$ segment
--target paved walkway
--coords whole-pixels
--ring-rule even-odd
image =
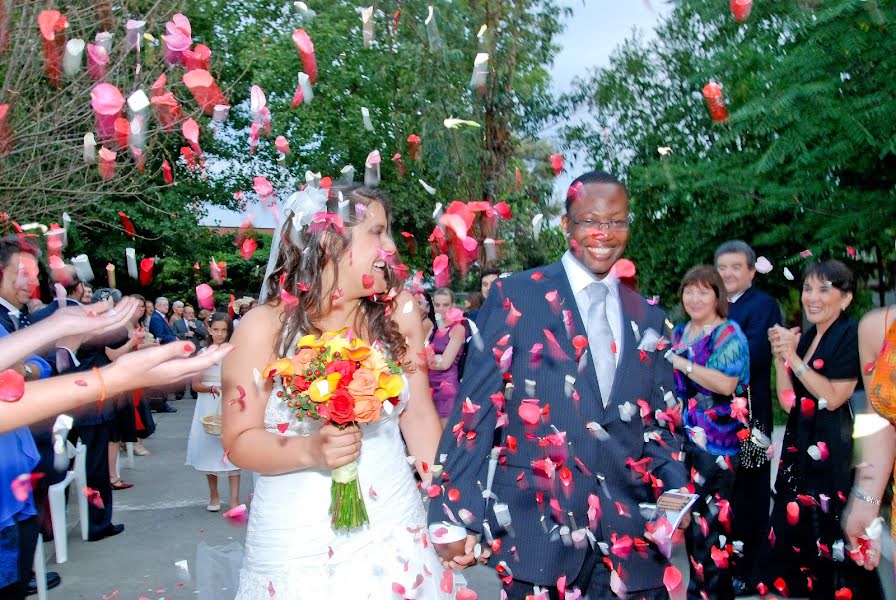
[[[197,550],[201,544],[218,547],[243,543],[246,529],[229,526],[221,515],[207,512],[207,486],[204,476],[184,465],[186,444],[195,402],[188,398],[172,403],[179,411],[172,414],[154,414],[158,431],[145,443],[153,455],[146,457],[135,457],[135,469],[121,468],[123,480],[136,484],[134,488],[114,492],[114,523],[123,523],[127,529],[118,536],[94,543],[81,542],[74,500],[69,503],[68,563],[56,566],[52,543],[45,544],[49,570],[59,571],[63,584],[49,593],[50,599],[129,600],[183,599],[232,600],[232,591],[217,589],[214,594],[207,589],[197,590]],[[483,599],[498,598],[500,586],[490,570],[479,568],[466,573],[471,585]],[[241,498],[244,502],[251,491],[252,477],[244,474]],[[227,499],[226,480],[219,483],[222,498]],[[219,572],[215,578],[220,579],[227,574]]]

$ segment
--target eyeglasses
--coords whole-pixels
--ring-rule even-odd
[[[621,232],[628,231],[631,221],[631,214],[626,219],[622,220],[601,221],[590,219],[571,220],[575,226],[589,228],[593,228]]]

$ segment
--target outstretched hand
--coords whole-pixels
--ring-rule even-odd
[[[74,352],[85,342],[92,339],[102,344],[108,334],[122,330],[133,317],[141,302],[133,297],[126,297],[120,301],[118,305],[114,305],[111,301],[103,301],[88,305],[68,306],[60,308],[46,319],[47,326],[52,326],[60,335],[56,346],[66,348]]]
[[[222,360],[234,348],[229,343],[214,347],[194,356],[195,346],[190,343],[172,343],[166,345],[151,347],[126,354],[101,370],[108,395],[116,394],[145,387],[161,387],[179,382],[198,374]]]

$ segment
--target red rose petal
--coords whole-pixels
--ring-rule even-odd
[[[518,413],[523,422],[529,425],[537,425],[541,419],[541,410],[536,403],[525,402],[520,405],[518,409]]]
[[[0,401],[5,402],[16,402],[20,400],[25,392],[25,381],[23,376],[19,373],[11,369],[0,372]]]
[[[838,589],[835,593],[835,600],[852,600],[853,596],[852,592],[849,588],[845,588]]]

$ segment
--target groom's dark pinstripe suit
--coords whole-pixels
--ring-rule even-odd
[[[571,583],[577,577],[590,551],[588,543],[566,545],[560,535],[561,527],[580,528],[588,526],[589,495],[599,499],[601,514],[593,530],[594,537],[612,548],[606,558],[617,569],[633,598],[637,591],[663,587],[663,573],[668,561],[652,545],[613,553],[613,542],[627,536],[644,539],[645,521],[639,514],[638,503],[654,501],[661,489],[645,482],[637,467],[644,464],[662,483],[662,490],[675,489],[687,483],[687,471],[679,459],[682,437],[656,425],[656,410],[665,410],[664,393],[673,390],[671,365],[657,351],[639,352],[637,336],[651,329],[669,338],[664,312],[624,285],[619,285],[623,342],[608,406],[604,409],[595,370],[590,360],[578,373],[573,337],[588,336],[561,261],[537,270],[540,278],[527,271],[497,281],[478,318],[483,344],[481,350],[470,345],[465,377],[438,452],[443,464],[443,494],[430,502],[430,522],[445,520],[446,508],[457,517],[464,508],[474,515],[466,528],[481,533],[485,504],[482,495],[499,412],[509,417],[499,436],[516,438],[516,452],[503,452],[492,486],[500,502],[509,504],[512,534],[498,527],[490,507],[487,515],[493,535],[502,540],[501,550],[488,561],[493,568],[503,561],[516,579],[540,586],[555,586],[562,575]],[[505,406],[496,408],[494,394],[502,391],[505,379],[495,359],[510,346],[514,351],[507,371],[515,387]],[[535,427],[525,425],[518,412],[523,398],[536,398],[547,415]],[[621,419],[619,407],[627,402],[635,409],[629,420]],[[462,414],[465,397],[480,407],[474,414]],[[575,394],[568,398],[564,390],[568,378],[574,378]],[[515,324],[507,319],[511,305],[522,314]],[[641,420],[639,400],[647,401],[650,413]],[[536,344],[544,345],[538,360],[532,357]],[[457,502],[448,498],[449,489],[461,493]],[[452,426],[464,420],[464,431],[452,432]],[[551,292],[556,292],[558,305],[545,298]],[[598,423],[608,435],[594,435]],[[599,544],[594,551],[604,559]],[[552,348],[551,335],[559,347]]]

